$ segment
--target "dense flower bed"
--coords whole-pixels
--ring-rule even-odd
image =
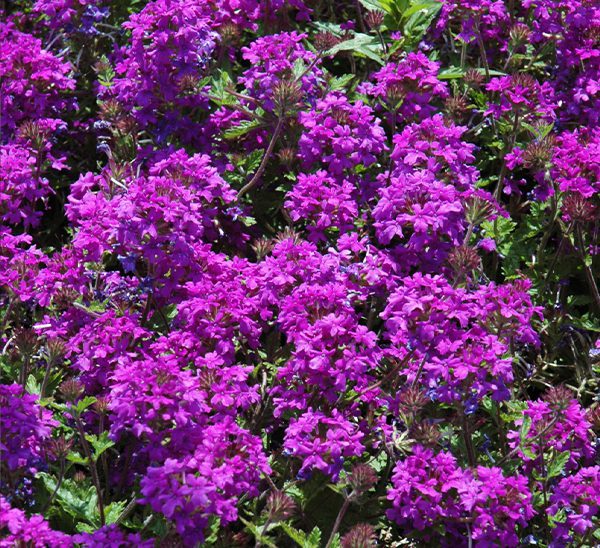
[[[0,546],[64,547],[77,546],[280,546],[364,548],[371,546],[599,546],[600,534],[600,4],[589,0],[102,0],[12,0],[0,4]]]

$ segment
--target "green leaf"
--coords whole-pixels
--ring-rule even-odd
[[[227,139],[234,139],[242,136],[257,128],[261,127],[261,123],[255,119],[251,121],[243,121],[238,125],[228,129],[223,132],[223,136]]]
[[[279,525],[291,539],[295,542],[302,548],[320,548],[322,534],[319,528],[315,526],[307,536],[304,531],[299,530],[284,522],[279,524]]]
[[[359,0],[361,5],[370,11],[386,11],[384,6],[382,2],[379,0]]]
[[[123,511],[127,504],[124,500],[110,503],[105,509],[105,519],[107,524],[115,523]]]
[[[381,50],[381,45],[375,37],[360,33],[356,33],[352,39],[344,41],[331,48],[328,52],[329,55],[333,55],[341,51],[348,51],[361,54],[383,65],[384,61],[377,52]]]
[[[282,521],[279,525],[284,531],[288,536],[291,539],[295,542],[300,546],[304,546],[306,542],[306,535],[303,531],[296,529],[287,523]]]
[[[55,501],[61,509],[77,521],[83,521],[93,525],[99,525],[99,517],[97,507],[97,496],[94,487],[86,484],[81,484],[69,479],[65,479],[56,494]],[[54,493],[57,485],[57,481],[55,477],[45,472],[41,472],[36,476],[41,479],[45,487],[49,493]]]
[[[522,121],[522,125],[536,137],[536,139],[541,140],[548,136],[554,127],[554,123],[544,124],[540,124],[542,125],[536,127]]]
[[[205,545],[214,545],[218,540],[219,533],[221,524],[220,518],[212,516],[210,522],[208,529],[208,533],[205,540]]]
[[[26,386],[26,391],[31,394],[38,395],[40,394],[41,386],[41,384],[37,382],[37,381],[34,376],[30,374],[27,379]]]
[[[228,87],[232,85],[232,80],[228,72],[219,69],[212,81],[211,90],[211,97],[215,102],[221,106],[226,105],[231,105],[237,102],[236,98],[231,95],[227,90]]]
[[[405,21],[403,27],[403,32],[410,44],[415,45],[420,42],[435,17],[442,7],[442,2],[431,1],[414,5],[405,11],[402,16]]]
[[[262,528],[251,522],[243,518],[239,518],[244,524],[252,533],[258,542],[259,540],[261,544],[263,544],[272,548],[277,548],[276,544],[273,543],[271,539],[266,536],[262,534]]]
[[[442,80],[455,79],[464,77],[466,71],[457,66],[452,66],[447,68],[440,70],[438,74],[438,78]],[[492,76],[505,76],[506,73],[496,70],[490,69],[489,74]],[[473,70],[482,74],[485,74],[485,69],[481,68],[473,68],[469,70]]]
[[[520,437],[520,442],[523,446],[526,442],[528,433],[529,433],[532,425],[532,421],[530,416],[524,416],[519,435]]]
[[[332,77],[328,82],[330,90],[334,91],[336,90],[345,89],[349,83],[353,80],[354,76],[353,74],[346,74],[340,77]]]
[[[512,239],[509,240],[509,237],[516,227],[517,223],[510,219],[498,216],[495,221],[486,221],[481,224],[481,226],[486,236],[492,237],[496,241],[498,248],[501,253],[506,254],[506,245],[511,243]]]
[[[66,459],[70,462],[74,463],[75,464],[87,465],[89,463],[88,462],[87,458],[81,456],[81,454],[77,452],[71,452],[67,455]]]
[[[321,532],[318,527],[314,527],[313,529],[307,538],[303,548],[319,548],[321,540]]]
[[[72,408],[74,412],[80,415],[88,408],[98,400],[92,396],[87,396],[82,399]]]
[[[96,461],[106,450],[115,445],[113,441],[108,438],[108,432],[104,431],[100,436],[91,435],[87,434],[85,437],[87,441],[91,444],[94,450],[94,457]]]
[[[453,66],[440,70],[437,76],[440,80],[456,79],[464,77],[465,71],[457,66]]]
[[[417,14],[421,12],[426,12],[430,11],[435,10],[434,14],[441,9],[442,5],[441,3],[435,0],[424,2],[411,6],[402,13],[403,19],[408,19]]]
[[[341,540],[340,535],[341,534],[337,533],[336,534],[332,540],[331,545],[330,543],[330,548],[341,548]]]
[[[548,466],[547,473],[548,479],[560,476],[564,470],[566,465],[569,460],[571,455],[569,451],[566,451],[559,454],[554,458],[551,461]]]
[[[292,70],[293,75],[296,80],[299,80],[305,71],[306,70],[306,66],[304,62],[301,58],[298,58],[294,63]]]

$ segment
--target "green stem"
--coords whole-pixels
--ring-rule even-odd
[[[476,456],[473,444],[472,437],[469,425],[468,417],[465,416],[464,411],[459,411],[462,416],[462,431],[464,439],[466,449],[467,453],[467,458],[470,466],[475,467],[477,463]]]
[[[577,237],[577,243],[582,261],[586,279],[598,311],[600,314],[600,292],[596,283],[593,271],[591,265],[586,261],[585,244],[581,225],[577,223],[575,232]]]
[[[238,201],[244,194],[248,192],[257,184],[265,169],[267,164],[273,153],[274,148],[283,127],[283,118],[281,115],[278,119],[276,127],[264,156],[258,169],[250,181],[239,190],[237,197]]]
[[[347,495],[337,516],[335,521],[329,538],[325,548],[330,548],[338,531],[344,516],[348,509],[350,504],[350,499]]]
[[[59,490],[62,485],[65,473],[65,460],[64,456],[61,456],[60,461],[60,469],[58,478],[57,483],[55,488],[43,509],[41,514],[45,514],[50,507]]]
[[[97,471],[96,464],[94,460],[88,443],[86,439],[82,421],[79,413],[73,413],[83,450],[88,461],[93,483],[97,494],[99,512],[101,525],[105,526],[105,519],[104,506],[101,488],[99,478]]]

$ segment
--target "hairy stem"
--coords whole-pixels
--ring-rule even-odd
[[[335,521],[329,538],[325,548],[329,548],[333,542],[334,539],[338,531],[344,516],[348,509],[350,504],[350,498],[346,497],[343,504],[339,511]]]
[[[85,437],[85,433],[80,415],[78,413],[74,413],[75,421],[84,453],[88,461],[93,483],[97,494],[98,502],[98,506],[100,517],[101,526],[105,526],[105,519],[104,506],[101,488],[99,478],[97,471],[96,464],[94,460],[88,443]]]
[[[238,200],[245,194],[251,190],[257,184],[265,169],[267,164],[273,153],[275,145],[280,135],[283,125],[283,117],[280,116],[269,144],[257,171],[248,183],[242,187],[238,193],[237,198]]]

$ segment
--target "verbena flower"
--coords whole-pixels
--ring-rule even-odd
[[[11,471],[19,469],[25,472],[36,472],[45,454],[45,447],[50,438],[52,428],[58,424],[52,417],[52,413],[48,410],[42,408],[36,403],[37,399],[34,395],[25,393],[23,388],[16,384],[0,384],[0,461]]]
[[[20,544],[24,544],[38,548],[68,548],[73,545],[73,541],[70,536],[62,532],[53,530],[45,519],[40,514],[35,514],[28,518],[22,510],[16,508],[12,508],[5,498],[0,496],[0,532],[3,536],[0,540],[0,546],[4,548],[9,548]]]
[[[378,119],[374,117],[372,110],[361,102],[350,103],[345,95],[333,92],[317,102],[311,111],[300,113],[299,120],[304,131],[299,141],[299,150],[298,154],[306,168],[323,167],[333,176],[340,177],[345,173],[351,174],[356,167],[360,165],[367,167],[375,163],[378,157],[385,149],[385,135]]]
[[[600,510],[600,466],[583,467],[575,474],[562,478],[554,489],[550,499],[551,504],[549,510],[554,526],[552,530],[553,546],[563,546],[585,537],[587,533],[597,527],[598,517]]]
[[[259,494],[257,487],[261,474],[269,474],[270,470],[259,439],[236,425],[233,420],[224,419],[213,425],[204,428],[194,450],[181,459],[168,459],[160,466],[149,467],[141,482],[142,502],[148,503],[155,512],[160,512],[173,522],[182,538],[189,542],[203,542],[205,529],[211,516],[218,517],[223,526],[237,519],[237,500],[242,495],[253,497]]]
[[[376,99],[391,109],[396,109],[399,103],[398,112],[402,118],[409,120],[414,119],[419,120],[434,114],[436,100],[445,99],[448,95],[447,84],[438,79],[439,64],[429,60],[423,52],[411,52],[404,59],[386,64],[383,68],[372,74],[369,81],[362,84],[359,89],[363,93]]]

